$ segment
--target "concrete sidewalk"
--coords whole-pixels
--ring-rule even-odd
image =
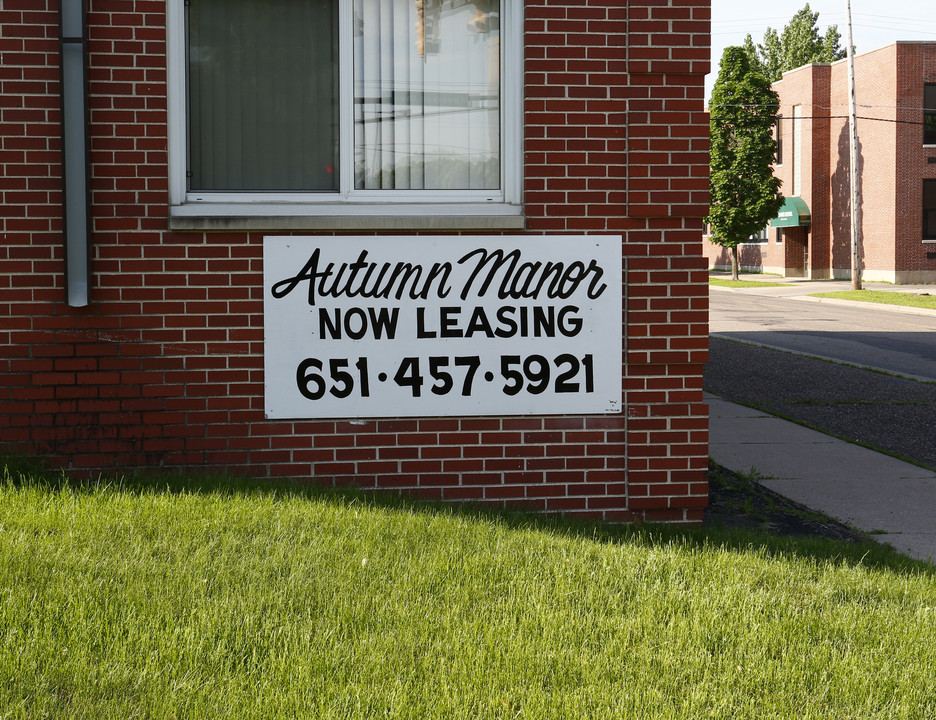
[[[933,563],[936,558],[936,473],[763,412],[705,393],[710,410],[710,454],[715,462],[733,471],[745,473],[756,472],[761,483],[788,498],[873,534],[873,538],[889,543],[902,553]],[[732,289],[712,286],[715,290],[834,303],[861,305],[851,301],[809,297],[813,293],[851,289],[850,280],[814,280],[803,278],[782,278],[770,275],[743,274],[742,279],[780,283],[779,287]],[[863,288],[901,292],[936,294],[936,285],[894,285],[864,282]],[[875,305],[877,309],[914,314],[933,314],[929,309]],[[730,273],[712,272],[711,276],[730,277]]]
[[[874,533],[873,537],[912,557],[933,563],[936,555],[936,473],[762,412],[705,393],[710,411],[710,455],[715,462],[730,470],[743,473],[755,472],[761,484],[790,499],[865,531]]]

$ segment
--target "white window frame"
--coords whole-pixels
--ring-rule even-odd
[[[349,229],[521,229],[525,226],[522,210],[522,96],[523,59],[522,38],[522,0],[502,0],[501,51],[501,188],[497,190],[353,190],[353,54],[351,18],[352,0],[339,0],[340,189],[333,193],[290,193],[286,192],[228,193],[190,192],[187,188],[187,90],[185,0],[167,0],[168,162],[169,166],[170,228],[180,230],[241,229],[250,230]]]
[[[933,86],[934,90],[936,94],[936,83],[926,82],[924,84],[923,99],[924,125],[924,138],[923,147],[936,147],[936,143],[930,143],[926,142],[926,138],[925,125],[927,117],[936,114],[933,110],[927,107],[926,96],[926,90]]]
[[[926,225],[925,218],[927,211],[926,205],[924,205],[926,193],[926,183],[936,183],[936,179],[928,178],[923,178],[921,189],[921,207],[922,211],[921,218],[921,226],[922,242],[925,244],[931,244],[936,243],[936,236],[930,236],[926,234]]]
[[[743,244],[763,245],[769,243],[769,226],[765,226],[750,236]]]

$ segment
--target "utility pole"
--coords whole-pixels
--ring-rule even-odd
[[[847,16],[847,49],[848,71],[849,116],[850,196],[851,267],[851,286],[854,291],[862,289],[861,276],[861,239],[860,182],[858,170],[858,147],[855,82],[854,71],[854,56],[850,0],[846,0]]]

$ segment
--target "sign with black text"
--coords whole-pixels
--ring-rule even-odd
[[[599,235],[561,236],[264,237],[265,411],[268,418],[352,418],[546,414],[605,414],[622,412],[622,270],[621,237]]]

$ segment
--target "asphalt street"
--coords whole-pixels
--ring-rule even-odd
[[[801,281],[773,287],[756,287],[737,289],[713,288],[710,297],[710,332],[715,335],[748,341],[757,344],[784,348],[862,366],[869,366],[895,373],[936,381],[936,311],[916,308],[901,308],[865,302],[852,302],[818,298],[813,294],[849,288],[848,284],[834,281]],[[905,286],[878,286],[868,288],[905,292]],[[916,286],[914,293],[934,293],[936,289]]]
[[[936,384],[928,383],[792,353],[713,336],[710,340],[710,359],[705,368],[704,381],[705,389],[728,400],[798,421],[836,436],[866,444],[909,460],[936,469]]]
[[[710,358],[704,372],[705,389],[728,400],[792,419],[837,436],[862,443],[936,469],[936,366],[936,312],[922,310],[886,308],[867,303],[816,300],[810,293],[841,289],[835,281],[786,281],[783,286],[712,292]],[[936,292],[932,287],[917,287],[916,292]],[[878,289],[903,290],[890,285]]]

